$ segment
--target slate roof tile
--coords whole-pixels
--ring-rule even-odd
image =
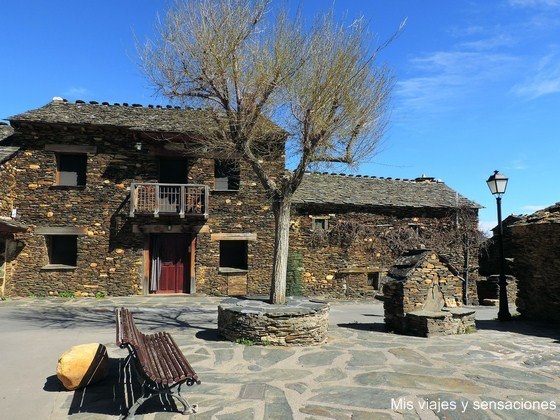
[[[170,133],[198,133],[211,128],[217,112],[211,109],[198,109],[167,106],[150,106],[117,104],[109,105],[106,101],[100,104],[94,100],[87,104],[83,101],[69,102],[60,98],[54,98],[52,102],[40,108],[28,111],[8,118],[12,124],[20,122],[34,122],[54,124],[85,125],[120,127],[135,131]],[[286,133],[277,126],[267,119],[261,126],[274,133]]]
[[[353,177],[335,174],[315,173],[306,173],[300,186],[294,195],[293,203],[297,205],[310,205],[323,203],[329,205],[351,205],[363,207],[401,207],[432,208],[457,208],[457,204],[471,208],[481,208],[481,206],[459,194],[442,182],[425,180],[420,181],[387,179],[372,177]]]

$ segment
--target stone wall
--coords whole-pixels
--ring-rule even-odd
[[[218,332],[225,338],[231,341],[246,342],[250,344],[273,345],[306,345],[323,343],[327,339],[328,329],[329,303],[319,302],[296,298],[287,298],[287,305],[273,305],[257,300],[239,300],[231,299],[222,303],[218,308]]]
[[[0,165],[0,217],[4,216],[9,217],[14,206],[14,202],[16,193],[15,184],[15,176],[17,170],[10,159]]]
[[[349,206],[344,208],[331,208],[322,212],[316,209],[295,208],[292,218],[290,249],[303,253],[303,278],[304,294],[340,297],[353,297],[374,296],[380,291],[374,289],[371,284],[374,276],[368,279],[368,274],[379,272],[381,278],[399,255],[396,231],[413,230],[418,236],[418,242],[436,241],[433,237],[437,235],[440,243],[452,242],[454,233],[452,225],[446,225],[450,215],[449,211],[411,208],[393,209],[357,209]],[[331,244],[325,234],[323,238],[313,230],[313,217],[324,217],[328,219],[329,229],[333,229],[337,223],[349,223],[366,228],[371,234],[359,235],[349,244]],[[477,304],[476,282],[477,252],[470,252],[469,304]],[[445,251],[451,262],[463,275],[464,259],[462,247],[458,245]],[[477,230],[474,224],[471,229]]]
[[[25,244],[13,268],[12,280],[7,286],[7,293],[13,295],[55,295],[65,292],[89,296],[99,292],[114,295],[126,295],[143,293],[146,265],[145,256],[146,236],[141,233],[133,233],[134,227],[151,224],[180,226],[189,231],[198,232],[196,244],[196,264],[197,291],[214,294],[226,294],[225,277],[218,273],[219,241],[211,239],[214,233],[256,233],[256,240],[249,242],[249,258],[248,287],[249,293],[261,293],[269,290],[273,234],[273,217],[263,190],[250,168],[242,164],[241,171],[241,184],[238,192],[211,192],[209,198],[209,220],[205,221],[174,217],[128,217],[130,188],[131,182],[157,182],[159,145],[146,142],[140,152],[133,145],[139,140],[126,130],[90,127],[60,127],[26,124],[16,128],[13,144],[21,147],[20,153],[9,162],[10,168],[17,168],[17,181],[8,189],[18,210],[19,221],[31,227],[30,233],[16,235]],[[87,160],[87,182],[85,187],[53,187],[56,173],[56,161],[53,153],[45,150],[46,144],[97,146],[97,153],[89,153]],[[35,233],[38,227],[81,227],[85,234],[78,237],[78,251],[77,268],[69,270],[46,270],[48,259],[45,235]],[[207,185],[213,190],[213,159],[208,157],[192,157],[188,182]],[[271,166],[280,173],[284,162],[280,159]]]
[[[560,210],[550,214],[550,218],[534,223],[524,223],[512,226],[513,242],[514,268],[518,284],[517,310],[523,317],[546,322],[560,323]]]

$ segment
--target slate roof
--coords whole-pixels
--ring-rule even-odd
[[[407,252],[400,257],[395,261],[393,265],[388,272],[386,277],[389,280],[402,281],[406,279],[412,270],[418,266],[432,251],[426,250],[412,250]]]
[[[513,224],[512,227],[519,225],[533,224],[556,223],[560,223],[560,202],[558,202],[544,209],[535,212],[529,215],[525,215],[520,217],[518,221]]]
[[[0,217],[0,232],[16,233],[17,232],[25,232],[28,228],[27,226],[22,223],[12,219],[4,217]]]
[[[19,149],[17,147],[7,146],[2,146],[2,141],[10,137],[13,133],[13,128],[7,125],[0,124],[0,164],[1,164],[8,160],[13,156],[14,156]]]
[[[410,250],[406,252],[394,262],[393,266],[389,270],[387,274],[384,278],[384,281],[405,281],[411,272],[417,267],[430,255],[434,253],[434,250],[422,249],[418,249],[414,250]],[[449,263],[446,258],[439,254],[439,257],[443,264],[455,275],[459,275],[458,270]]]
[[[433,181],[425,178],[414,180],[383,178],[368,176],[320,173],[306,173],[300,186],[294,196],[293,203],[297,205],[321,205],[330,206],[345,205],[365,207],[449,208],[457,208],[457,199],[459,205],[477,209],[482,206],[464,197],[440,181]]]
[[[13,134],[14,131],[12,127],[3,123],[0,122],[0,143],[5,139]]]
[[[54,98],[52,102],[40,108],[28,111],[8,118],[13,126],[20,122],[35,122],[53,124],[78,125],[91,125],[126,128],[131,130],[138,131],[169,133],[199,133],[204,129],[208,129],[211,125],[216,112],[211,109],[203,109],[183,108],[175,106],[168,106],[164,107],[151,105],[145,106],[138,104],[110,104],[106,102],[99,103],[93,100],[88,103],[83,101],[69,102],[60,98]],[[265,127],[275,132],[282,132],[279,127],[266,120]]]

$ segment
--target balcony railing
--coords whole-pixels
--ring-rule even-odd
[[[131,183],[130,208],[130,217],[141,214],[152,214],[157,218],[160,214],[169,215],[178,215],[182,218],[190,216],[208,217],[208,188],[206,185],[184,184],[144,183]]]

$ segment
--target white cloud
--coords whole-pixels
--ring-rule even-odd
[[[497,226],[497,221],[485,221],[479,220],[478,226],[480,231],[484,233],[486,237],[490,237],[493,235],[492,234],[491,230]]]
[[[555,52],[544,57],[538,62],[536,67],[532,76],[523,82],[516,85],[512,88],[512,92],[520,96],[523,96],[529,99],[535,99],[547,95],[560,93],[560,56]]]
[[[463,98],[468,92],[477,90],[479,85],[490,80],[498,79],[503,76],[504,68],[510,66],[517,60],[513,57],[505,54],[477,51],[437,51],[411,60],[410,65],[420,76],[402,80],[397,83],[396,94],[401,100],[404,107],[408,110],[425,112],[430,111],[434,112],[441,108],[449,108],[454,103],[460,106]],[[475,73],[477,78],[472,78]]]
[[[521,7],[560,7],[560,0],[510,0],[509,3],[514,6]]]
[[[478,51],[485,51],[503,47],[509,47],[514,45],[516,41],[508,34],[503,33],[492,37],[471,41],[466,41],[460,44],[461,47],[470,49]]]
[[[526,212],[535,212],[543,209],[547,207],[546,205],[524,205],[526,206],[522,206],[521,209]]]
[[[514,160],[508,168],[508,169],[519,170],[525,170],[529,168],[527,164],[524,161],[520,159],[516,160]]]
[[[72,87],[63,92],[63,95],[69,97],[69,99],[80,99],[86,96],[91,96],[92,92],[88,89],[83,87]]]

